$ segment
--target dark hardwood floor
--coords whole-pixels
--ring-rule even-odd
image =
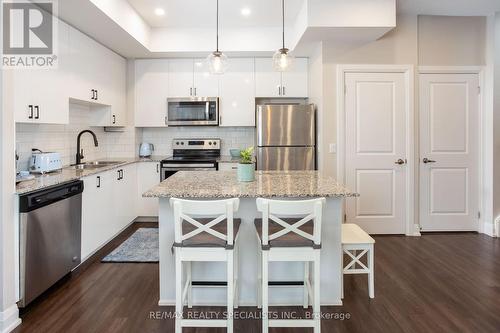
[[[500,332],[500,240],[473,233],[453,234],[428,234],[418,238],[395,236],[376,236],[375,257],[375,299],[369,300],[367,294],[367,281],[365,276],[346,276],[344,305],[340,307],[323,307],[322,312],[327,316],[346,314],[350,319],[322,319],[322,332]],[[80,270],[51,290],[22,314],[23,323],[14,332],[173,332],[174,324],[172,319],[165,318],[165,314],[174,308],[157,306],[158,288],[158,264],[104,264],[97,260]],[[260,321],[256,319],[237,319],[235,323],[235,332],[260,332]],[[136,223],[98,255],[102,256],[126,238],[139,226],[145,226]],[[201,328],[183,330],[190,333],[215,332],[225,332],[225,329],[214,329]],[[250,317],[258,313],[257,308],[239,308],[241,313]],[[270,329],[274,332],[307,332],[311,329]],[[301,307],[286,309],[301,312]],[[212,307],[211,311],[223,310]]]

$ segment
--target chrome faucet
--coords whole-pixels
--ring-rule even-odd
[[[94,132],[93,132],[90,130],[84,130],[80,132],[77,137],[77,147],[76,160],[76,164],[81,164],[81,161],[84,157],[83,153],[83,149],[80,148],[81,144],[81,142],[80,144],[82,134],[86,133],[90,133],[93,137],[95,147],[98,147],[98,142],[97,137]]]

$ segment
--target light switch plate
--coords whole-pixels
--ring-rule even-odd
[[[336,153],[337,151],[337,147],[335,143],[330,143],[329,146],[329,153]]]

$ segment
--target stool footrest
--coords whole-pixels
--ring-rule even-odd
[[[302,286],[304,285],[304,281],[269,281],[268,284],[270,286]]]
[[[192,281],[191,285],[192,284],[193,287],[214,286],[221,287],[227,286],[227,282],[225,281]]]

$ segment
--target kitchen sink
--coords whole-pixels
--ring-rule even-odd
[[[109,166],[115,165],[123,163],[122,161],[94,161],[90,162],[85,162],[81,164],[75,165],[70,166],[69,168],[80,170],[89,169],[96,169],[104,167]]]

